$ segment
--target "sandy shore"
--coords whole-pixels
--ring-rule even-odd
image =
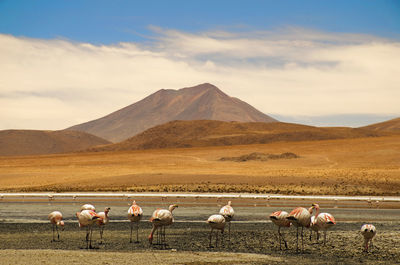
[[[95,249],[86,250],[85,231],[78,228],[76,223],[66,223],[66,229],[61,233],[61,242],[51,242],[51,228],[49,224],[41,223],[0,223],[0,264],[7,264],[67,264],[84,262],[88,264],[142,264],[144,260],[148,263],[169,264],[270,264],[276,263],[285,264],[293,263],[302,264],[357,264],[361,263],[374,264],[395,264],[400,261],[400,222],[383,222],[375,223],[378,233],[374,241],[374,246],[370,253],[363,253],[362,248],[362,238],[358,231],[362,223],[340,223],[329,232],[327,245],[310,242],[308,229],[303,252],[297,253],[295,247],[295,229],[291,228],[284,231],[289,246],[289,250],[280,250],[276,237],[276,228],[270,223],[232,223],[232,242],[225,241],[225,245],[217,248],[209,248],[208,243],[209,227],[204,223],[176,223],[167,230],[168,247],[164,250],[159,246],[149,246],[147,238],[151,228],[150,224],[146,222],[140,223],[140,244],[129,243],[129,224],[117,222],[108,224],[104,233],[105,243],[100,245],[98,229],[94,230],[94,243]]]

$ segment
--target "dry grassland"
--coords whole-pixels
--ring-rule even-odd
[[[258,145],[149,150],[90,153],[21,157],[0,157],[0,190],[5,191],[133,191],[138,192],[147,191],[220,192],[239,192],[301,194],[385,195],[400,195],[400,136],[388,136],[353,139],[300,142],[282,142]],[[276,160],[239,162],[218,160],[222,157],[231,157],[249,154],[255,152],[278,154],[290,151],[301,158]]]

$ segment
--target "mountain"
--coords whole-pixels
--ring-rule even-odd
[[[369,130],[385,132],[400,133],[400,118],[396,118],[384,122],[373,124],[367,126],[361,127],[360,128]]]
[[[53,131],[31,130],[2,130],[0,133],[0,156],[21,155],[32,155],[49,154],[69,152],[79,151],[93,146],[100,145],[109,144],[110,142],[93,135],[84,132],[72,131]]]
[[[161,125],[156,126],[126,140],[119,143],[91,148],[85,151],[111,151],[130,150],[191,147],[214,146],[244,145],[251,144],[262,144],[280,141],[305,141],[370,137],[375,137],[385,135],[384,133],[355,128],[341,127],[316,127],[289,123],[277,122],[267,123],[255,122],[249,123],[231,122],[227,122],[207,120],[200,120],[196,121],[174,121]]]
[[[118,142],[126,139],[155,126],[174,120],[213,120],[228,121],[251,122],[275,122],[276,120],[264,114],[248,104],[236,98],[230,97],[224,93],[212,84],[205,83],[197,86],[184,88],[177,90],[167,89],[162,89],[138,102],[135,103],[99,119],[70,127],[68,130],[74,130],[87,132],[98,136],[113,142]]]

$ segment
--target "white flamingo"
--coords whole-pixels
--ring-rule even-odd
[[[85,210],[91,210],[95,212],[96,211],[95,207],[91,204],[86,204],[82,205],[80,210],[82,211]]]
[[[312,205],[316,210],[315,216],[311,216],[311,223],[310,228],[316,232],[317,234],[317,242],[319,239],[319,231],[323,230],[324,234],[324,246],[326,243],[327,230],[331,227],[336,224],[335,218],[330,214],[328,213],[319,213],[320,208],[318,204],[312,204]],[[311,240],[311,235],[310,238]]]
[[[100,241],[102,244],[103,240],[103,235],[105,224],[106,226],[109,222],[109,218],[108,214],[111,208],[110,207],[106,207],[104,211],[105,212],[100,212],[96,214],[101,218],[99,218],[96,220],[96,224],[99,226],[100,234]]]
[[[96,212],[95,206],[94,206],[91,204],[85,204],[81,206],[80,210],[81,212],[85,210],[90,210]],[[89,239],[89,228],[87,225],[86,227],[87,232],[86,237],[86,241],[90,240]]]
[[[364,239],[364,251],[368,252],[368,249],[373,247],[372,240],[373,238],[376,234],[376,229],[374,225],[370,224],[364,224],[361,228],[361,234],[363,235]]]
[[[281,239],[283,240],[285,245],[286,249],[288,248],[287,243],[280,231],[281,227],[289,227],[291,226],[291,222],[286,218],[290,215],[285,211],[278,211],[274,212],[269,216],[272,222],[277,226],[278,226],[278,233],[280,249],[282,249],[281,246]]]
[[[219,214],[216,215],[212,215],[208,218],[207,223],[210,225],[211,229],[209,239],[210,239],[209,246],[211,249],[212,245],[211,243],[212,239],[212,233],[214,229],[222,231],[221,232],[222,244],[223,242],[223,234],[226,222],[226,221],[225,217]],[[216,231],[216,247],[218,247],[218,231]]]
[[[231,201],[228,201],[228,204],[222,207],[219,212],[220,215],[224,216],[225,219],[228,224],[228,236],[230,242],[231,221],[233,218],[235,213],[234,210],[231,205],[232,204]]]
[[[141,207],[134,201],[133,200],[132,205],[128,210],[128,218],[130,221],[130,226],[131,230],[130,237],[130,243],[132,243],[132,237],[133,223],[136,223],[136,233],[137,231],[136,243],[138,243],[139,242],[138,237],[139,223],[143,215],[143,211]]]
[[[152,222],[153,226],[153,227],[150,234],[148,238],[150,243],[151,244],[152,244],[154,232],[160,227],[160,232],[158,232],[157,240],[157,244],[161,244],[165,247],[165,226],[167,226],[171,225],[174,221],[173,215],[172,213],[174,209],[178,207],[178,205],[170,205],[168,210],[164,209],[158,209],[154,211],[150,220]]]
[[[298,241],[299,227],[301,227],[302,250],[304,250],[303,237],[303,230],[305,226],[306,228],[310,227],[311,219],[311,214],[314,206],[308,209],[308,210],[302,207],[298,207],[289,213],[289,215],[287,218],[295,227],[296,225],[297,233],[297,238],[296,251],[298,251]]]
[[[92,248],[93,248],[91,243],[92,239],[92,230],[93,224],[97,221],[95,220],[101,217],[97,215],[97,213],[91,210],[84,210],[80,212],[78,212],[76,213],[79,223],[79,227],[85,227],[87,228],[86,235],[87,249]]]
[[[55,229],[57,232],[57,236],[58,240],[60,240],[60,236],[59,234],[58,227],[60,227],[62,231],[63,229],[64,231],[64,221],[62,221],[62,213],[58,211],[53,211],[48,215],[48,219],[49,219],[52,226],[53,238],[52,240],[54,243],[55,239]]]

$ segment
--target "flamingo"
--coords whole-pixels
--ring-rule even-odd
[[[84,210],[80,212],[78,212],[76,213],[79,223],[79,227],[87,227],[86,237],[87,245],[87,249],[92,248],[93,248],[91,244],[92,236],[92,227],[96,220],[97,219],[101,218],[97,213],[91,210]]]
[[[228,224],[228,237],[230,242],[230,235],[231,225],[231,221],[233,218],[235,213],[231,205],[231,201],[228,201],[228,204],[222,207],[219,212],[220,215],[224,216],[225,219]]]
[[[298,207],[296,208],[292,211],[290,213],[286,218],[287,219],[295,226],[296,226],[297,232],[297,238],[296,251],[298,251],[298,241],[299,227],[301,227],[302,251],[303,249],[304,251],[303,236],[303,230],[305,226],[306,228],[310,227],[311,221],[311,214],[314,206],[308,209],[308,210],[302,207]]]
[[[174,209],[178,207],[178,205],[174,204],[175,205],[170,205],[168,210],[164,209],[158,209],[154,211],[150,220],[152,222],[153,226],[150,234],[148,238],[150,243],[151,244],[152,244],[154,231],[155,232],[160,226],[161,233],[161,244],[165,245],[165,226],[167,226],[171,225],[174,221],[174,220],[172,212]],[[157,240],[157,244],[159,244],[160,242],[159,234],[158,233]]]
[[[130,243],[132,243],[132,237],[133,223],[136,223],[136,229],[137,235],[136,239],[137,239],[135,243],[137,243],[139,242],[138,238],[139,222],[141,220],[143,213],[143,211],[141,207],[134,201],[133,201],[131,206],[128,211],[128,218],[130,221],[130,226],[131,230],[130,237]]]
[[[217,215],[212,215],[208,218],[207,222],[210,226],[211,227],[210,236],[209,235],[210,241],[209,245],[210,249],[212,247],[211,243],[212,239],[212,233],[214,229],[220,230],[221,231],[222,243],[223,241],[223,234],[225,226],[226,220],[224,216],[219,214],[215,214]],[[218,231],[216,231],[216,247],[218,247]]]
[[[324,233],[324,245],[326,244],[326,240],[327,230],[331,227],[336,224],[335,218],[330,214],[328,213],[319,213],[320,208],[318,204],[312,204],[312,205],[316,210],[315,216],[311,216],[311,224],[310,228],[315,231],[316,231],[317,235],[317,242],[319,238],[319,232],[321,229]]]
[[[94,206],[91,204],[85,204],[81,206],[80,211],[86,210],[90,210],[95,212],[96,210],[95,211],[95,206]],[[87,231],[86,240],[87,241],[89,240],[88,235],[89,237],[89,227],[86,227]]]
[[[106,207],[104,211],[105,212],[99,212],[98,215],[101,218],[96,219],[96,223],[99,227],[100,231],[100,240],[101,244],[103,242],[103,238],[104,226],[108,224],[109,222],[109,218],[108,214],[111,208],[110,207]]]
[[[62,213],[58,211],[53,211],[48,215],[48,219],[49,219],[51,224],[52,224],[53,237],[52,242],[56,241],[55,240],[55,229],[57,232],[57,237],[59,241],[60,239],[60,234],[59,236],[58,226],[60,226],[62,231],[64,230],[64,221],[62,221]]]
[[[364,239],[364,251],[368,252],[368,251],[369,246],[370,246],[371,249],[372,245],[372,240],[373,238],[376,234],[376,229],[374,225],[370,224],[364,224],[361,228],[361,234],[363,235]],[[370,243],[368,246],[369,241]]]
[[[91,210],[95,212],[96,211],[94,206],[90,204],[83,204],[85,205],[81,206],[81,211],[86,210]]]
[[[269,216],[272,222],[277,226],[278,226],[278,233],[280,248],[281,250],[281,239],[284,241],[286,249],[288,248],[287,243],[280,231],[281,227],[289,227],[291,226],[291,222],[286,218],[290,215],[285,211],[278,211],[274,212]]]

